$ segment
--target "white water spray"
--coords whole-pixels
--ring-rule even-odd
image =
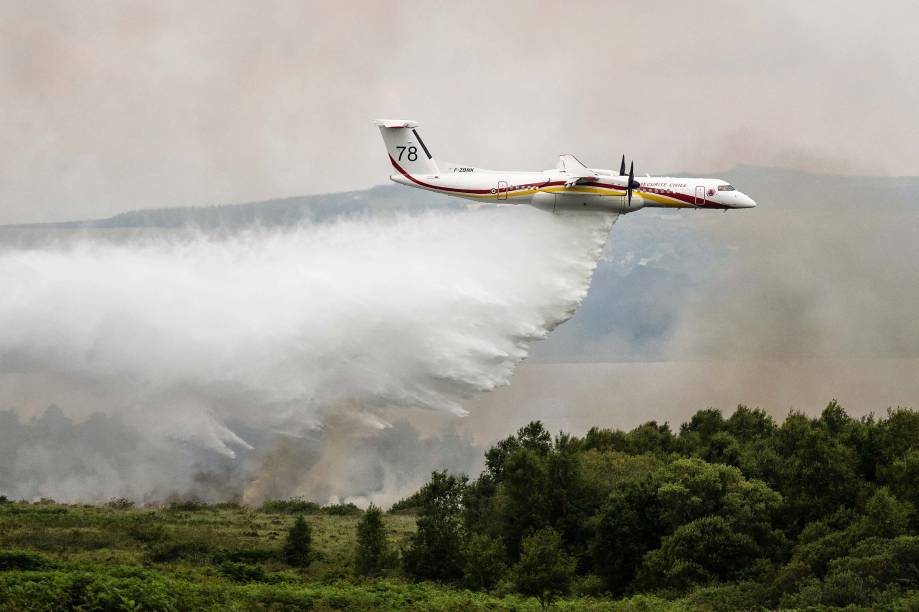
[[[560,217],[524,207],[428,213],[423,215],[350,219],[287,230],[249,230],[228,236],[179,235],[121,242],[83,237],[61,245],[0,250],[0,371],[58,372],[120,390],[120,404],[108,407],[154,436],[182,440],[231,455],[234,447],[248,444],[224,424],[229,421],[295,434],[322,426],[328,416],[344,409],[358,412],[363,423],[381,425],[374,408],[398,406],[423,407],[463,414],[461,399],[509,382],[514,366],[527,355],[528,345],[571,316],[583,298],[612,221],[604,217]]]

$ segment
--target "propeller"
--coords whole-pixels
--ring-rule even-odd
[[[627,194],[628,206],[631,206],[632,195],[633,189],[636,189],[640,187],[640,183],[634,180],[634,161],[631,161],[628,175]],[[623,155],[621,161],[619,173],[620,177],[626,177],[625,164],[625,155]]]
[[[634,160],[630,164],[627,188],[627,194],[628,206],[631,206],[632,195],[633,189],[636,189],[640,187],[640,183],[634,180]],[[624,162],[623,164],[623,170],[624,168]]]

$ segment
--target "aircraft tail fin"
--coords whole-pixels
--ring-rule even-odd
[[[438,174],[438,167],[431,154],[422,140],[417,130],[418,123],[410,120],[400,120],[380,119],[374,121],[379,127],[390,159],[394,167],[412,175],[425,175]]]

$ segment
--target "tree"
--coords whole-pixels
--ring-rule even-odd
[[[505,551],[503,541],[499,538],[492,538],[485,535],[476,533],[471,535],[465,547],[464,556],[465,560],[464,575],[464,585],[468,588],[474,590],[485,590],[493,588],[506,572]]]
[[[808,523],[829,515],[841,508],[852,507],[861,497],[863,484],[859,457],[843,435],[831,431],[841,426],[842,418],[832,404],[823,421],[813,421],[801,414],[792,413],[768,441],[766,446],[750,457],[750,464],[743,467],[744,471],[764,481],[784,496],[787,506],[784,518],[793,531],[798,531]]]
[[[654,421],[650,421],[630,431],[627,436],[628,451],[633,454],[639,454],[648,453],[664,455],[674,450],[676,440],[668,424],[659,425]]]
[[[645,554],[659,545],[661,531],[660,512],[656,495],[656,484],[650,478],[644,481],[627,483],[611,493],[596,525],[596,534],[592,546],[592,557],[596,573],[603,579],[607,589],[616,594],[624,593],[634,578]]]
[[[445,471],[432,473],[431,481],[420,490],[421,506],[417,521],[417,530],[410,540],[410,547],[405,552],[403,560],[406,573],[413,578],[446,581],[459,580],[463,575],[463,558],[462,543],[465,538],[462,517],[462,501],[468,478],[449,475]]]
[[[759,555],[758,547],[752,538],[734,530],[722,516],[709,516],[685,524],[664,539],[660,548],[648,554],[645,558],[640,581],[649,586],[667,586],[683,590],[695,584],[704,584],[717,579],[730,579],[750,565]]]
[[[556,597],[569,594],[575,570],[576,561],[565,553],[562,548],[561,538],[558,532],[551,528],[546,528],[538,531],[524,540],[520,559],[514,568],[514,583],[517,590],[523,594],[537,597],[542,607],[547,608]]]
[[[356,573],[360,575],[371,576],[379,575],[390,564],[391,556],[386,537],[385,528],[383,523],[382,512],[379,508],[371,504],[359,522],[357,529],[357,546],[355,564]]]
[[[900,501],[890,493],[888,489],[882,487],[876,491],[866,504],[865,511],[865,526],[866,532],[879,537],[891,538],[907,533],[911,517],[914,512],[912,505],[907,502]]]
[[[771,416],[761,409],[752,410],[743,405],[738,405],[737,409],[726,421],[728,431],[738,440],[742,442],[749,442],[759,439],[766,439],[776,431],[776,425]]]
[[[311,528],[302,515],[299,515],[294,524],[289,530],[283,551],[285,560],[289,565],[297,567],[307,567],[310,563],[312,559],[311,550]]]
[[[500,512],[503,528],[502,533],[507,547],[509,558],[514,562],[519,556],[521,543],[524,538],[535,530],[549,525],[549,477],[546,457],[529,448],[520,447],[508,456],[504,466],[501,488],[502,497]]]
[[[500,441],[488,450],[485,455],[486,469],[497,481],[502,480],[504,465],[508,457],[520,448],[528,449],[541,456],[545,456],[552,450],[552,437],[540,421],[533,421],[519,429],[516,436],[512,436]]]

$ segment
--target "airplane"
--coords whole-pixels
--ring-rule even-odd
[[[504,171],[488,170],[468,165],[436,161],[418,133],[418,123],[410,120],[379,119],[374,122],[379,126],[392,165],[398,173],[390,176],[391,180],[400,184],[476,201],[500,204],[526,204],[554,212],[598,212],[623,214],[650,207],[728,210],[756,207],[754,200],[724,180],[700,178],[648,177],[635,180],[633,160],[626,175],[624,154],[618,173],[605,169],[589,168],[572,154],[561,154],[555,168],[541,171]]]

